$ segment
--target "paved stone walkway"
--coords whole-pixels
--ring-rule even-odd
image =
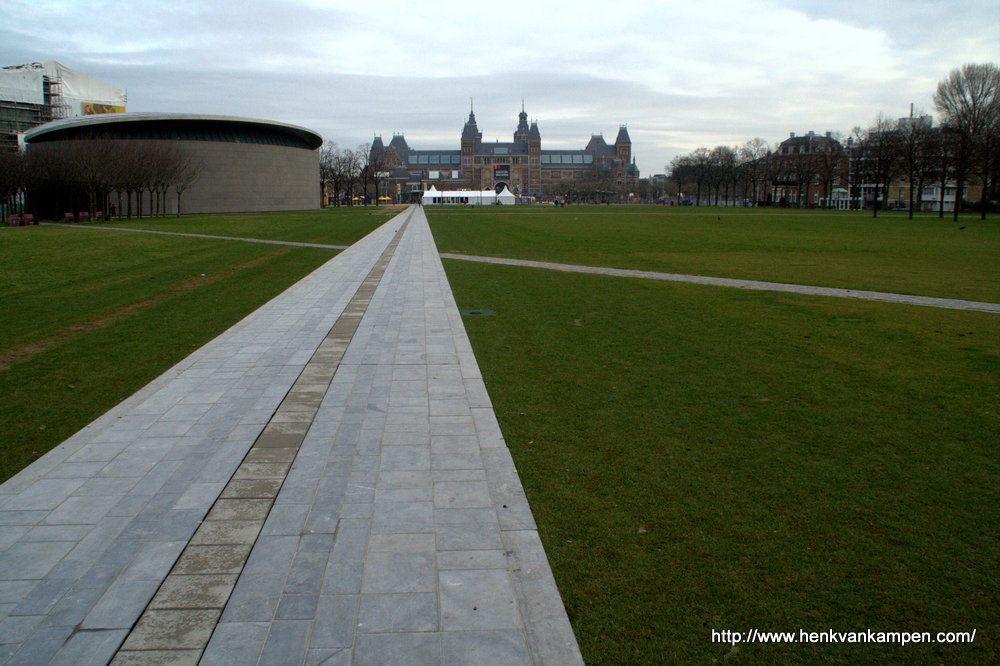
[[[422,211],[414,207],[373,232],[2,485],[0,499],[0,662],[21,664],[194,663],[312,663],[581,663],[578,650],[514,467],[497,422]]]
[[[540,268],[562,271],[671,281],[754,290],[770,291],[887,302],[921,306],[1000,313],[1000,304],[985,302],[870,291],[726,278],[667,273],[626,269],[607,268],[461,254],[441,253],[442,258],[506,265]]]

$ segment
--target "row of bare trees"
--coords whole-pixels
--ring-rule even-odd
[[[933,183],[938,193],[938,214],[943,217],[947,191],[955,186],[955,167],[960,154],[955,132],[948,126],[931,127],[929,116],[918,113],[908,118],[893,120],[882,114],[867,128],[856,127],[852,135],[850,180],[853,195],[859,202],[863,200],[877,218],[879,210],[888,207],[890,185],[894,183],[906,184],[908,191],[907,206],[911,219],[915,210],[923,205],[925,190]]]
[[[319,157],[321,185],[324,204],[328,201],[335,205],[353,205],[357,198],[362,204],[379,203],[380,188],[384,180],[385,160],[384,154],[373,154],[370,144],[362,144],[356,150],[339,149],[335,141],[327,141],[320,150]]]
[[[953,186],[955,194],[954,220],[963,206],[968,183],[978,181],[981,219],[998,198],[1000,179],[1000,68],[995,64],[970,64],[952,71],[946,79],[940,82],[934,95],[935,108],[941,119],[941,126],[933,127],[918,113],[895,122],[881,113],[872,126],[865,129],[855,128],[854,174],[856,180],[870,184],[874,192],[873,215],[887,202],[890,183],[905,182],[909,192],[907,207],[912,218],[914,209],[922,204],[925,188],[933,184],[939,193],[938,212],[942,217],[946,190]]]
[[[601,204],[618,203],[626,202],[629,194],[639,194],[640,187],[634,183],[626,184],[620,174],[616,172],[614,166],[608,163],[602,163],[592,170],[588,170],[581,178],[577,178],[575,172],[573,180],[560,183],[551,183],[541,186],[541,196],[561,197],[564,202]]]
[[[25,153],[5,153],[0,160],[0,194],[8,203],[23,195],[28,207],[41,217],[55,217],[62,211],[87,211],[90,217],[137,216],[166,214],[168,191],[176,196],[178,215],[181,211],[181,195],[198,179],[202,166],[169,142],[153,141],[138,142],[96,137],[92,139],[32,144]]]
[[[712,204],[719,205],[721,196],[722,203],[731,202],[741,179],[745,177],[744,165],[747,161],[741,161],[739,149],[727,146],[718,146],[712,149],[702,147],[688,155],[676,157],[668,167],[679,194],[685,191],[694,191],[693,203],[700,206],[703,201]]]
[[[8,215],[23,191],[23,161],[19,153],[0,150],[0,223],[6,225]]]
[[[777,152],[763,139],[756,137],[739,146],[719,146],[710,149],[702,147],[689,154],[676,157],[667,168],[678,195],[685,193],[690,196],[693,205],[734,205],[738,200],[761,204],[770,203],[769,185],[779,180],[782,170],[793,169],[801,172],[807,165],[804,160],[796,163],[777,159]],[[807,168],[813,168],[816,164],[810,160]],[[795,180],[802,180],[800,174]]]
[[[852,208],[870,207],[875,215],[888,204],[890,183],[901,183],[907,185],[910,216],[921,205],[926,187],[935,186],[938,214],[943,216],[946,190],[953,188],[956,192],[955,215],[960,211],[967,183],[974,178],[980,186],[981,216],[1000,191],[1000,73],[996,64],[970,65],[954,70],[938,87],[933,99],[942,124],[933,128],[929,116],[911,112],[910,118],[895,120],[881,113],[870,127],[856,127],[844,146],[836,135],[820,136],[822,149],[785,154],[758,137],[738,147],[700,148],[687,155],[676,157],[667,168],[675,191],[693,194],[693,204],[750,201],[760,204],[779,203],[774,192],[781,192],[782,202],[798,206],[811,201],[814,187],[825,205],[830,205],[833,188],[839,185],[848,189]]]

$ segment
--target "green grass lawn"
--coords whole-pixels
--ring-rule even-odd
[[[450,260],[445,264],[459,307],[495,309],[496,316],[464,318],[508,445],[511,449],[581,648],[587,663],[722,663],[731,647],[711,642],[712,629],[883,631],[979,630],[973,646],[745,645],[729,656],[728,663],[984,663],[997,661],[1000,553],[1000,458],[1000,320],[994,315],[496,266]]]
[[[0,274],[5,285],[0,293],[0,469],[0,481],[9,477],[336,254],[333,250],[276,246],[228,241],[41,226],[0,231]],[[141,227],[194,232],[349,245],[391,216],[385,209],[330,209],[308,213],[231,216],[197,216],[141,222]]]
[[[428,210],[439,251],[589,265],[735,278],[1000,302],[1000,222],[995,218],[982,222],[972,215],[962,216],[958,224],[927,213],[909,221],[904,213],[883,213],[876,219],[865,213],[767,209],[569,206],[564,208],[538,207],[441,208]]]

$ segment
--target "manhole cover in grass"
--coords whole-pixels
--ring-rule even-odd
[[[471,310],[460,310],[460,314],[466,316],[482,316],[493,315],[496,313],[494,311],[486,309],[473,309]]]

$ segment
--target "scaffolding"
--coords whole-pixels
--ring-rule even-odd
[[[124,108],[125,100],[124,91],[52,61],[0,68],[0,145],[0,149],[18,150],[18,135],[46,122],[77,116],[88,112],[83,109],[84,103]]]
[[[33,103],[16,94],[7,94],[13,99],[0,99],[0,150],[18,150],[18,135],[46,122],[68,116],[68,106],[63,100],[61,95],[62,83],[61,78],[42,75],[42,103]]]

